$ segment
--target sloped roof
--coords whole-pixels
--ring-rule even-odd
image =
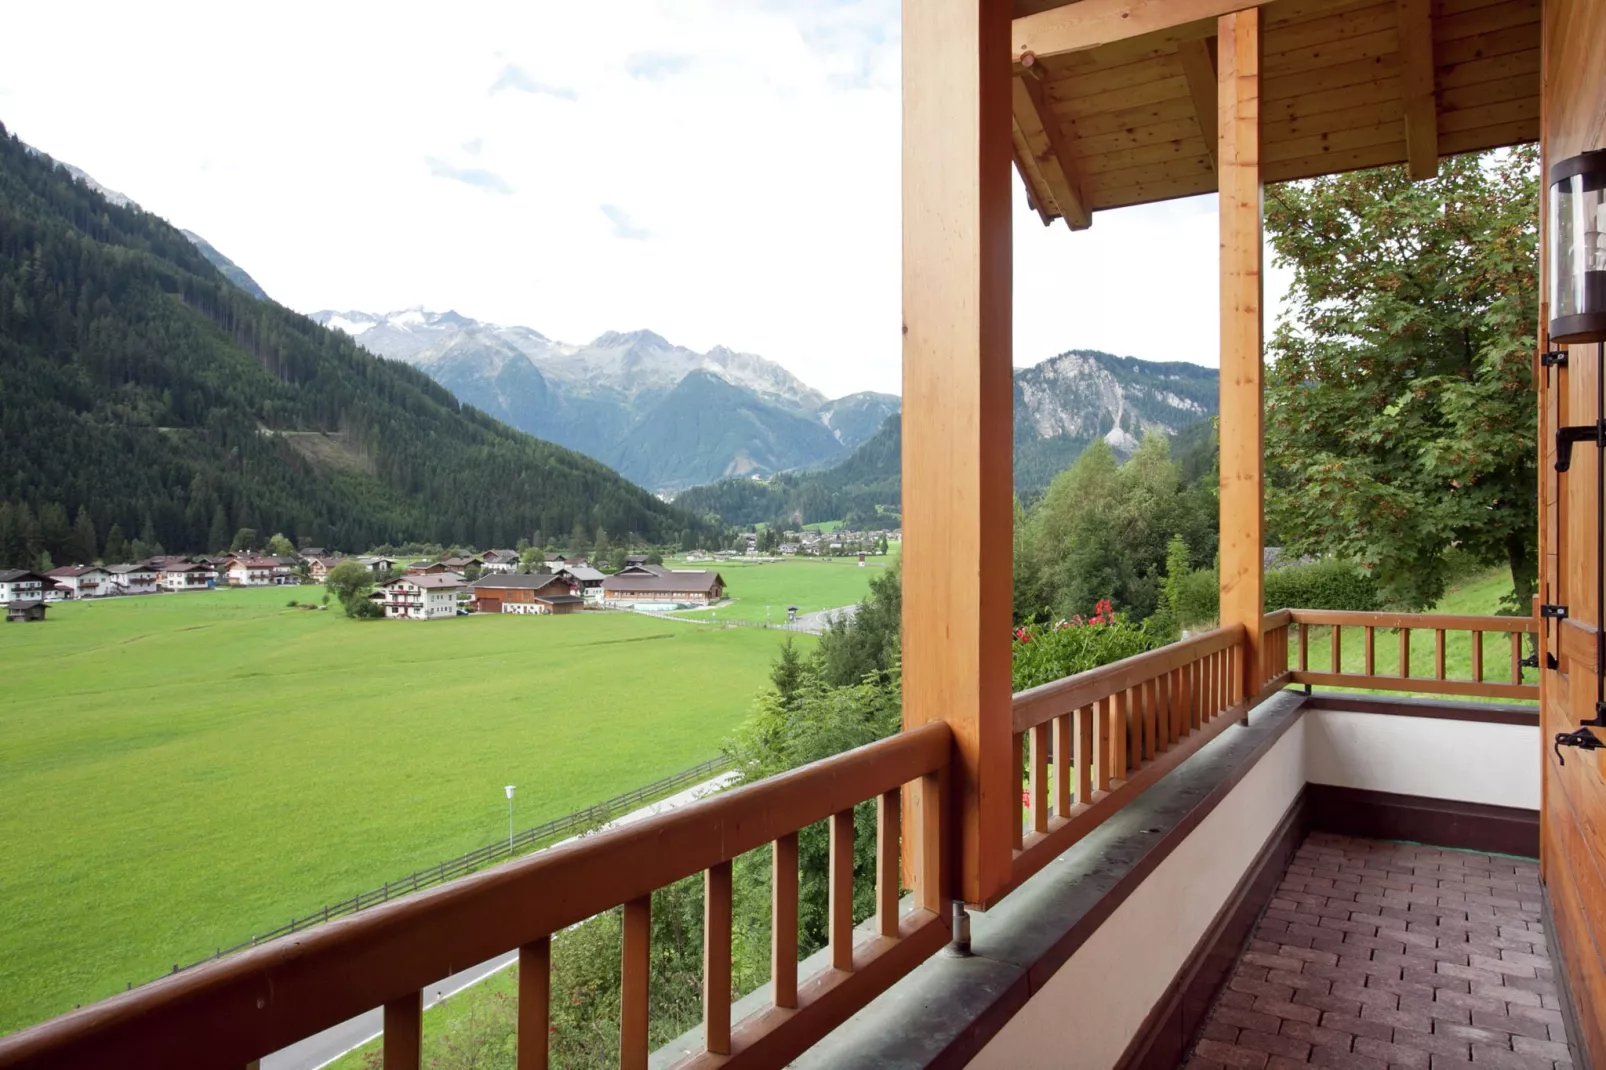
[[[665,575],[650,575],[638,573],[621,573],[607,578],[602,585],[605,592],[639,592],[648,593],[711,592],[716,585],[723,586],[723,581],[718,573],[704,570],[675,571]]]
[[[568,585],[557,575],[543,573],[537,574],[498,573],[483,576],[470,585],[475,591],[482,591],[498,589],[528,589],[539,590],[550,585],[562,586],[567,591]]]
[[[428,574],[411,574],[387,581],[379,586],[386,587],[402,584],[410,584],[420,588],[455,589],[466,585],[464,579],[455,572]]]

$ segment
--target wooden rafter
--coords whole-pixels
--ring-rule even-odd
[[[1090,226],[1091,218],[1084,199],[1074,157],[1070,153],[1070,138],[1048,105],[1044,89],[1036,71],[1026,70],[1014,76],[1012,107],[1015,123],[1025,141],[1038,173],[1068,226],[1075,231]]]
[[[1074,3],[1014,19],[1012,26],[1012,51],[1017,63],[1028,55],[1040,58],[1093,49],[1106,44],[1222,16],[1240,10],[1257,8],[1270,0],[1078,0]]]
[[[1179,42],[1178,53],[1195,110],[1199,128],[1213,169],[1218,168],[1217,123],[1217,82],[1216,65],[1213,49],[1215,38],[1203,39],[1190,39]]]
[[[1435,178],[1438,166],[1437,113],[1431,13],[1431,0],[1396,0],[1401,81],[1407,150],[1408,173],[1413,180]]]

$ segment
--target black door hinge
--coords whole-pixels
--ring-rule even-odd
[[[1539,608],[1540,617],[1546,619],[1566,619],[1568,616],[1568,607],[1563,604],[1541,604]]]
[[[1559,764],[1565,765],[1565,760],[1561,752],[1562,746],[1575,747],[1586,751],[1602,749],[1606,744],[1593,734],[1586,725],[1570,733],[1557,733],[1554,738],[1554,750]]]
[[[1539,656],[1537,650],[1534,653],[1521,658],[1520,665],[1524,667],[1539,668]]]
[[[1562,427],[1557,430],[1557,449],[1558,457],[1554,467],[1557,472],[1567,472],[1570,467],[1573,443],[1594,443],[1597,447],[1606,446],[1606,420],[1599,420],[1593,425],[1581,425]]]
[[[1567,366],[1567,351],[1563,350],[1546,351],[1539,356],[1542,368],[1561,367]]]

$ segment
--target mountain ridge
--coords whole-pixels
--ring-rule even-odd
[[[222,275],[199,248],[169,223],[132,205],[117,205],[45,155],[27,149],[0,124],[0,393],[6,397],[0,439],[8,464],[0,476],[0,500],[40,511],[46,504],[86,513],[101,535],[112,526],[173,551],[215,550],[240,527],[346,548],[411,541],[507,546],[540,530],[559,536],[576,527],[668,543],[707,542],[718,530],[629,484],[596,460],[517,432],[458,400],[422,373],[373,356],[342,335],[272,302],[256,300]],[[0,531],[0,552],[18,557],[17,532]],[[62,302],[57,295],[73,288],[96,295],[93,301]]]
[[[600,459],[635,481],[665,493],[738,473],[767,475],[830,462],[852,451],[898,404],[896,397],[866,391],[831,400],[774,361],[717,344],[703,353],[673,343],[650,329],[607,331],[586,343],[560,342],[532,328],[479,321],[452,310],[439,314],[419,306],[385,313],[325,309],[312,314],[313,320],[346,332],[370,352],[415,366],[466,400],[514,426]],[[705,377],[691,393],[710,406],[695,417],[684,411],[689,392],[678,389],[694,373]],[[711,375],[734,389],[718,390],[705,380]]]

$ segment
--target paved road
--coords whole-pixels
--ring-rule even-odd
[[[848,606],[802,614],[787,626],[791,630],[822,634],[833,618],[840,617],[850,620],[857,614],[858,604]]]
[[[316,1070],[374,1039],[382,1034],[382,1010],[376,1009],[340,1024],[266,1057],[261,1062],[262,1070]],[[513,964],[518,955],[511,952],[453,975],[425,989],[425,1004],[427,1008],[480,982]],[[630,812],[603,827],[608,828],[630,824],[664,811],[673,809],[712,793],[729,784],[737,774],[728,772],[652,804]]]

